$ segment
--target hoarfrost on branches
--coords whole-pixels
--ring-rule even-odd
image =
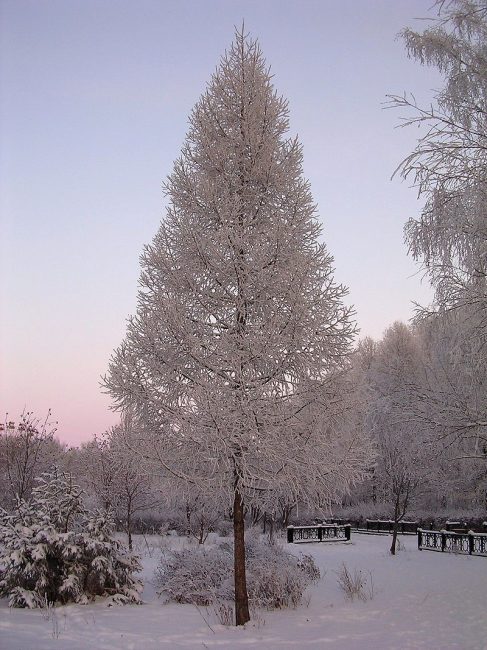
[[[428,363],[425,395],[430,395],[419,406],[430,428],[436,427],[438,436],[448,441],[458,438],[468,441],[475,437],[473,458],[486,457],[485,389],[483,382],[487,336],[487,13],[486,0],[442,0],[436,3],[438,17],[429,28],[420,33],[407,29],[402,33],[409,55],[424,64],[436,66],[445,79],[444,87],[436,92],[432,107],[419,106],[412,97],[391,96],[391,106],[408,109],[411,116],[404,119],[404,125],[415,124],[425,129],[414,151],[397,168],[403,177],[413,179],[425,204],[420,217],[409,219],[405,229],[406,240],[413,258],[422,262],[435,291],[433,310],[421,309],[419,315],[426,318],[426,335],[434,344],[434,352],[426,350]]]
[[[348,357],[355,330],[350,309],[343,305],[346,289],[333,281],[332,258],[318,239],[320,231],[308,182],[302,177],[302,150],[297,138],[288,138],[288,103],[276,93],[258,44],[239,32],[190,117],[190,128],[181,153],[165,186],[170,203],[155,239],[143,252],[137,315],[129,321],[126,338],[112,357],[105,383],[118,408],[131,413],[141,431],[141,447],[170,475],[224,495],[234,514],[237,625],[249,619],[244,576],[243,508],[268,503],[270,494],[326,505],[361,477],[371,449],[357,428],[348,425],[346,401]]]
[[[160,588],[160,592],[166,599],[180,603],[187,603],[205,606],[221,604],[232,600],[234,596],[231,577],[232,569],[232,543],[223,542],[213,548],[189,548],[178,551],[165,551],[156,572],[156,585]],[[250,605],[254,608],[274,609],[298,606],[307,587],[320,579],[320,572],[312,557],[308,555],[301,555],[297,557],[286,552],[278,545],[264,541],[252,531],[246,537],[246,551]]]
[[[473,305],[482,316],[484,331],[486,326],[487,236],[486,198],[487,194],[487,3],[483,0],[437,1],[438,17],[433,26],[420,33],[407,29],[402,33],[409,55],[424,64],[436,66],[445,78],[445,86],[437,92],[432,107],[422,107],[406,96],[391,96],[391,105],[409,109],[413,116],[404,118],[404,125],[415,124],[425,127],[425,133],[414,150],[398,168],[404,178],[414,178],[420,195],[427,200],[420,218],[408,220],[405,232],[410,251],[414,258],[422,261],[435,289],[436,306],[445,311],[464,305]]]

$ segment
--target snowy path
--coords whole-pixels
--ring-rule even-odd
[[[9,610],[3,600],[0,607],[0,650],[82,650],[95,648],[99,650],[153,650],[167,648],[217,648],[221,649],[258,648],[262,650],[335,648],[346,650],[404,650],[412,648],[478,650],[487,649],[487,558],[457,556],[416,550],[416,537],[401,538],[406,548],[395,557],[388,555],[389,537],[355,535],[351,544],[310,544],[288,546],[294,552],[311,552],[325,577],[309,591],[310,601],[296,610],[265,612],[243,629],[225,628],[217,623],[214,613],[184,605],[164,605],[157,601],[152,587],[148,583],[144,593],[145,605],[108,608],[101,603],[84,606],[69,606],[56,608],[55,620],[46,621],[38,610]],[[347,602],[338,586],[335,573],[344,561],[350,569],[358,568],[373,574],[374,597],[367,602]],[[144,579],[151,578],[158,557],[144,557]]]

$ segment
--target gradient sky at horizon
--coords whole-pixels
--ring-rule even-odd
[[[411,301],[428,302],[430,291],[403,244],[403,227],[407,217],[419,215],[420,207],[415,190],[391,175],[399,162],[412,150],[420,131],[397,128],[399,112],[382,109],[387,95],[410,91],[426,103],[442,82],[436,72],[408,59],[397,33],[407,25],[423,30],[432,0],[345,0],[339,1],[239,0],[176,1],[130,0],[0,0],[0,194],[0,411],[15,420],[25,407],[42,417],[51,407],[60,439],[74,445],[106,430],[118,420],[99,385],[110,355],[123,339],[126,318],[135,311],[140,252],[155,234],[166,204],[161,186],[182,146],[190,111],[244,18],[246,30],[259,39],[279,93],[289,99],[291,134],[298,134],[304,148],[304,172],[310,181],[328,248],[335,258],[336,280],[348,285],[362,335],[377,337],[395,320],[407,320],[414,313]]]

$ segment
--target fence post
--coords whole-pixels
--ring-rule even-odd
[[[348,541],[350,541],[351,537],[351,525],[349,524],[347,524],[344,526],[345,530],[345,539]]]
[[[417,531],[418,537],[418,550],[422,551],[422,531],[419,527]]]
[[[441,550],[443,553],[446,547],[446,533],[442,531],[441,534]]]
[[[318,541],[320,541],[321,542],[323,538],[323,528],[320,524],[318,527]]]
[[[294,540],[293,539],[294,528],[292,525],[287,527],[287,542],[289,543],[293,543]]]

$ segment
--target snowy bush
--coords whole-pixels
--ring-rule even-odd
[[[164,553],[159,566],[156,571],[155,580],[160,594],[175,602],[201,605],[220,604],[233,600],[233,543],[225,541],[212,548],[189,548]],[[298,606],[306,588],[320,577],[319,570],[310,556],[297,557],[286,552],[278,544],[270,544],[252,535],[246,538],[247,576],[247,583],[250,605],[255,608],[271,609]]]
[[[216,601],[220,601],[232,598],[232,579],[233,563],[232,556],[225,550],[219,547],[207,548],[200,545],[193,548],[186,548],[181,550],[164,552],[155,574],[155,583],[167,600],[204,606]]]
[[[0,536],[2,543],[0,554],[0,596],[8,596],[10,606],[21,607],[42,607],[49,603],[86,602],[95,596],[108,596],[114,603],[139,602],[142,584],[132,575],[140,569],[138,559],[126,551],[122,544],[113,538],[113,519],[106,513],[98,512],[91,514],[84,509],[79,488],[73,482],[69,475],[54,470],[41,476],[29,502],[19,501],[15,513],[9,514],[0,510]]]
[[[353,601],[357,598],[363,601],[371,600],[374,595],[374,588],[372,574],[365,575],[361,570],[356,569],[350,570],[343,561],[341,568],[337,573],[337,582],[339,586],[344,593],[346,599]]]
[[[276,609],[290,607],[297,607],[300,603],[304,592],[311,583],[319,579],[320,573],[311,556],[305,556],[297,557],[288,553],[277,543],[263,542],[256,534],[247,536],[246,545],[248,564],[247,580],[250,606],[268,609]]]
[[[226,626],[230,626],[233,624],[235,613],[233,604],[229,602],[223,601],[214,602],[213,611],[217,618],[220,624]]]

